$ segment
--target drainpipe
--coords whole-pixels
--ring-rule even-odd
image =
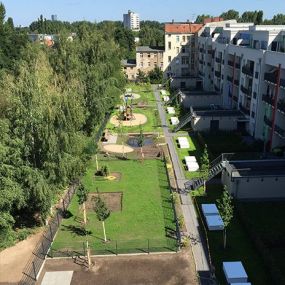
[[[232,87],[232,92],[231,105],[231,109],[233,106],[233,102],[234,92],[235,86],[234,88],[235,73],[236,56],[236,53],[234,53],[233,68],[233,72]]]
[[[272,122],[270,138],[269,144],[269,148],[271,151],[273,142],[273,137],[275,129],[276,114],[277,108],[278,98],[280,86],[281,67],[281,64],[280,63],[278,68],[277,75],[277,80],[275,88],[275,95],[273,101],[273,107]]]

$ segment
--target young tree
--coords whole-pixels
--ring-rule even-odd
[[[98,194],[98,195],[94,200],[94,206],[93,208],[96,213],[98,220],[102,222],[104,237],[104,241],[107,242],[105,227],[105,221],[110,215],[110,211],[107,207],[105,203]]]
[[[204,192],[206,192],[206,182],[209,176],[209,166],[210,168],[209,162],[209,158],[207,149],[207,145],[205,145],[203,153],[201,159],[201,175],[204,181]]]
[[[144,153],[143,155],[143,148],[142,148],[144,144],[145,137],[144,136],[142,125],[140,125],[140,132],[138,140],[138,145],[140,148],[142,159],[143,162]]]
[[[88,198],[88,192],[87,190],[81,182],[77,190],[77,194],[79,206],[81,207],[83,211],[83,215],[84,227],[86,227],[87,221],[86,208],[86,204],[85,204]]]
[[[157,66],[153,69],[154,70],[149,71],[148,76],[151,84],[161,84],[162,82],[163,77],[163,73],[161,69]]]
[[[229,225],[233,217],[234,206],[233,205],[233,199],[232,197],[227,190],[225,185],[224,190],[220,199],[217,199],[217,205],[224,224],[224,248],[226,248],[226,229]]]

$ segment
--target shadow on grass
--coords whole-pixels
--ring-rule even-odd
[[[63,231],[68,231],[74,234],[80,236],[84,236],[89,235],[93,232],[84,229],[83,227],[71,225],[65,226],[67,225],[62,225]]]

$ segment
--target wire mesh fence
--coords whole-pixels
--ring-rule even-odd
[[[26,265],[24,269],[22,278],[19,283],[20,285],[28,284],[26,285],[34,284],[40,271],[46,257],[48,253],[57,231],[68,207],[76,190],[77,182],[74,182],[68,189],[66,193],[61,201],[57,207],[56,213],[50,220],[44,231],[42,237],[38,243],[33,251],[33,254]]]

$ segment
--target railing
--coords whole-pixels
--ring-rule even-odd
[[[284,139],[285,137],[285,130],[280,127],[277,125],[275,125],[274,131],[282,138]]]
[[[222,59],[217,57],[216,56],[215,60],[217,63],[221,63],[222,61]]]
[[[285,101],[280,99],[278,102],[277,107],[278,110],[284,113],[285,113]]]
[[[264,80],[274,84],[277,84],[277,77],[275,73],[265,73],[264,76]]]
[[[73,183],[69,188],[61,203],[57,207],[57,211],[55,215],[49,222],[43,234],[42,239],[38,243],[33,251],[33,255],[28,262],[23,271],[23,277],[19,283],[20,285],[33,284],[36,282],[39,273],[53,241],[56,233],[58,229],[68,207],[76,190],[77,183]]]
[[[249,66],[245,65],[242,67],[242,73],[243,73],[249,76],[253,77],[253,68],[252,70]]]
[[[221,77],[221,72],[217,71],[215,71],[215,76],[219,78]]]
[[[241,85],[241,91],[245,94],[249,96],[251,96],[252,92],[252,89],[250,87],[246,88],[245,86]]]
[[[250,114],[250,110],[240,104],[239,107],[240,110],[245,114],[249,116]]]
[[[267,126],[271,128],[272,126],[272,120],[270,119],[266,116],[264,116],[264,122]]]
[[[263,101],[271,105],[273,105],[273,98],[274,100],[273,96],[269,96],[268,94],[263,94],[262,98],[262,102]]]

